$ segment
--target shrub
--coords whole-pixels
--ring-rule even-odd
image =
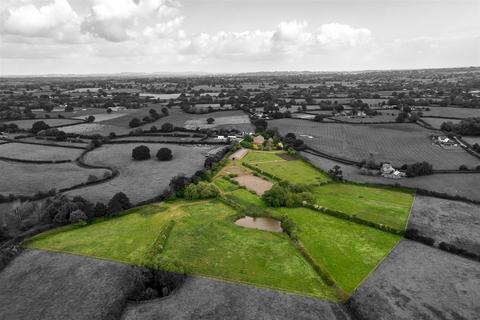
[[[50,127],[43,121],[38,121],[34,123],[33,124],[30,131],[35,134],[43,130],[49,129]]]
[[[468,167],[467,166],[463,164],[464,165],[460,165],[459,168],[459,170],[463,171],[467,171],[468,169]]]
[[[431,164],[427,162],[419,162],[408,166],[406,171],[406,175],[409,177],[413,177],[417,176],[428,175],[433,173],[433,168]]]
[[[338,181],[342,181],[343,179],[343,173],[340,166],[339,165],[335,165],[333,168],[328,171],[329,175],[331,176],[333,180]]]
[[[163,125],[162,123],[161,130],[163,132],[170,132],[174,131],[174,127],[173,124],[169,123],[164,123]]]
[[[208,124],[213,124],[215,120],[215,119],[211,117],[210,117],[206,120]]]
[[[129,123],[129,127],[132,128],[134,128],[139,126],[143,123],[137,118],[133,118]]]
[[[290,184],[286,182],[281,182],[274,185],[271,189],[267,191],[262,195],[262,199],[270,206],[275,207],[297,207],[302,206],[303,202],[311,203],[315,200],[312,194],[309,190],[307,186],[301,185],[296,185]]]
[[[69,220],[71,224],[75,224],[79,223],[86,222],[88,219],[87,215],[81,210],[78,209],[70,213],[70,215]]]
[[[205,199],[215,198],[218,197],[219,193],[218,188],[214,185],[210,183],[202,181],[197,184],[191,184],[185,189],[184,196],[185,198],[190,200]]]
[[[167,148],[160,148],[157,153],[156,156],[159,161],[167,161],[171,160],[173,156],[172,153],[171,149]]]
[[[150,150],[147,146],[143,145],[142,145],[135,147],[132,151],[132,158],[135,160],[139,161],[146,160],[150,159]]]
[[[95,175],[89,175],[87,179],[88,182],[91,183],[99,180],[98,179]]]
[[[104,206],[106,205],[100,202],[97,202],[94,208],[93,212],[95,217],[102,217],[106,215],[107,211],[107,206]]]

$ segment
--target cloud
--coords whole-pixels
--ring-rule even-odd
[[[183,18],[179,14],[176,2],[165,0],[95,0],[83,22],[81,27],[83,32],[91,34],[109,41],[116,42],[124,41],[141,37],[142,35],[163,37],[169,34],[175,33],[181,25]]]
[[[304,55],[320,53],[329,50],[336,50],[368,44],[372,39],[370,30],[363,28],[357,29],[347,25],[337,23],[324,25],[316,32],[307,32],[307,21],[294,21],[280,22],[275,29],[267,31],[221,32],[210,34],[201,33],[196,35],[191,35],[186,41],[181,51],[183,53],[221,57],[225,58],[239,56],[255,58],[264,57],[268,58],[292,55],[299,57]]]
[[[2,21],[0,28],[3,34],[27,37],[51,38],[61,40],[71,38],[78,30],[80,19],[67,0],[56,0],[43,6],[38,7],[32,4],[27,4],[17,7],[5,10],[2,14]]]

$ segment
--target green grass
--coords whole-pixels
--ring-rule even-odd
[[[286,235],[244,228],[237,226],[228,217],[236,213],[233,209],[219,202],[211,202],[204,205],[191,206],[185,209],[187,215],[178,221],[171,233],[163,254],[164,259],[177,264],[181,264],[191,273],[255,284],[262,286],[284,290],[298,292],[319,297],[334,299],[334,292],[319,277],[312,268],[295,249]]]
[[[282,290],[295,292],[327,299],[336,299],[333,289],[325,284],[308,263],[296,250],[287,235],[240,227],[234,224],[233,217],[239,213],[219,201],[206,201],[193,203],[182,201],[167,203],[160,207],[153,205],[131,210],[131,213],[115,218],[100,220],[86,226],[62,228],[33,237],[25,245],[30,248],[52,250],[109,259],[135,264],[142,264],[148,252],[162,228],[171,220],[176,221],[160,257],[165,266],[173,266],[192,274],[203,275]],[[248,197],[242,192],[236,192],[241,197]]]
[[[314,168],[305,162],[301,160],[292,160],[294,161],[271,162],[257,163],[252,165],[272,175],[284,180],[297,184],[307,184],[311,185],[324,183],[330,181],[330,178],[325,174]]]
[[[414,196],[412,192],[387,188],[383,188],[343,183],[329,183],[331,184],[315,187],[313,192],[316,199],[316,203],[327,208],[358,216],[363,219],[377,223],[383,224],[399,230],[405,229]]]
[[[239,185],[233,183],[222,177],[217,177],[219,178],[214,179],[213,183],[222,191],[225,192],[230,192],[235,190],[239,188]]]
[[[266,208],[267,206],[258,196],[245,189],[239,189],[230,193],[231,197],[232,195],[236,201],[245,206],[254,206],[262,208]]]
[[[79,227],[71,226],[57,230],[53,230],[34,237],[26,243],[29,248],[46,249],[104,258],[135,264],[141,263],[149,246],[155,239],[161,227],[169,221],[169,219],[177,214],[176,210],[171,210],[165,211],[165,206],[160,207],[152,206],[145,206],[130,211],[132,213],[109,219],[100,219],[84,227]]]
[[[313,258],[331,274],[341,288],[351,294],[354,290],[396,245],[401,237],[365,226],[330,216],[305,208],[298,208],[292,209],[282,208],[277,210],[289,216],[297,224],[299,231],[299,238]]]
[[[249,150],[249,151],[246,156],[242,159],[242,162],[253,163],[257,162],[270,161],[283,161],[285,160],[277,156],[280,152],[275,152],[255,151]]]

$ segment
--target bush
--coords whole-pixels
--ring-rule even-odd
[[[206,120],[208,124],[213,124],[215,120],[215,119],[211,117],[210,117]]]
[[[463,164],[464,165],[460,165],[459,168],[459,170],[463,171],[467,171],[468,169],[468,167],[467,166]]]
[[[281,182],[274,185],[271,189],[267,191],[262,195],[262,199],[270,206],[275,207],[297,207],[302,206],[304,202],[311,203],[314,201],[313,195],[310,191],[307,186],[290,184],[286,182]]]
[[[83,223],[87,221],[88,219],[87,215],[81,210],[78,209],[70,213],[70,217],[69,220],[71,224]]]
[[[89,175],[87,179],[88,183],[90,183],[98,181],[98,178],[94,175]]]
[[[214,185],[210,183],[202,181],[197,184],[191,184],[186,188],[184,193],[184,197],[189,200],[206,199],[214,198],[218,197],[219,193],[218,188]]]
[[[150,159],[150,150],[147,146],[143,145],[142,145],[135,147],[132,151],[132,158],[135,160],[139,161],[146,160]]]
[[[43,121],[38,121],[34,123],[33,124],[30,131],[35,134],[43,130],[49,129],[50,127]]]
[[[143,123],[137,118],[133,118],[129,123],[129,127],[132,128],[134,128],[139,126]]]
[[[111,215],[127,209],[131,208],[132,206],[129,199],[123,192],[118,192],[120,193],[115,194],[109,202],[107,208],[107,213]]]
[[[338,181],[342,181],[343,179],[343,173],[340,166],[339,165],[335,165],[333,168],[328,171],[329,175],[331,176],[333,180]]]
[[[157,153],[156,156],[159,161],[168,161],[172,159],[173,155],[172,156],[172,151],[168,148],[160,148]]]
[[[162,123],[161,130],[163,132],[170,132],[174,131],[174,127],[173,124],[169,123],[164,123],[163,125]]]
[[[93,213],[95,217],[102,217],[106,215],[107,211],[107,206],[104,204],[100,202],[97,202],[94,208]]]
[[[430,163],[426,162],[419,162],[408,166],[406,172],[406,176],[411,177],[426,175],[432,174],[433,172],[433,167]]]

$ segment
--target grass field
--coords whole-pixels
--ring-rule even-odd
[[[236,214],[233,209],[217,201],[195,203],[174,203],[158,207],[153,205],[132,210],[130,214],[106,220],[100,220],[86,227],[68,227],[59,229],[36,236],[26,244],[29,248],[47,249],[122,261],[134,264],[141,264],[145,255],[160,229],[171,219],[175,219],[176,223],[171,233],[161,257],[172,265],[180,265],[191,274],[198,274],[300,293],[328,299],[336,299],[332,289],[324,283],[311,267],[295,249],[285,234],[279,234],[244,228],[235,225],[229,217]]]
[[[242,162],[249,164],[274,176],[292,183],[299,184],[315,184],[324,183],[330,181],[330,178],[325,174],[301,160],[294,160],[288,161],[283,159],[278,156],[278,153],[268,152],[260,152],[250,151],[242,160]]]
[[[302,139],[308,146],[331,155],[360,162],[364,159],[369,159],[371,154],[377,162],[390,162],[395,166],[424,161],[432,163],[434,169],[457,169],[462,163],[471,167],[477,165],[479,160],[462,149],[447,150],[432,144],[430,135],[438,135],[438,131],[428,130],[414,124],[399,124],[353,125],[347,124],[319,123],[294,119],[281,119],[269,121],[269,127],[278,129],[282,135],[292,132]],[[302,134],[311,137],[300,137]]]
[[[0,145],[0,155],[9,158],[26,160],[49,161],[69,160],[73,160],[76,158],[82,153],[82,149],[76,149],[48,146],[28,144],[16,143],[11,143],[7,144]]]
[[[315,187],[314,192],[316,203],[327,208],[343,212],[348,214],[357,216],[362,219],[386,225],[394,228],[398,230],[404,230],[407,223],[411,205],[414,198],[413,192],[406,192],[396,189],[382,188],[359,185],[339,183],[329,183],[331,184]]]
[[[218,200],[190,201],[178,200],[132,209],[119,217],[100,219],[84,227],[70,226],[41,234],[26,242],[26,247],[59,251],[116,260],[139,265],[144,264],[160,231],[171,221],[175,222],[163,249],[157,251],[155,259],[161,267],[171,271],[183,271],[193,275],[201,275],[297,293],[332,300],[340,300],[345,297],[326,283],[314,268],[315,264],[321,266],[347,294],[351,294],[355,289],[396,245],[402,237],[305,208],[270,208],[255,194],[225,179],[223,175],[236,170],[247,170],[231,161],[216,177],[213,182],[222,192],[222,196],[237,204],[231,207]],[[389,225],[400,229],[404,228],[413,197],[412,193],[396,190],[332,182],[312,188],[318,204],[372,221]],[[250,152],[243,160],[255,164],[275,164],[283,168],[277,172],[290,182],[297,182],[300,175],[309,177],[302,183],[317,184],[319,177],[326,177],[323,173],[302,160],[284,160],[273,152]],[[298,233],[299,245],[285,233],[277,233],[236,226],[235,219],[249,212],[254,216],[268,215],[278,218],[285,215],[292,220]],[[107,145],[101,154],[93,154],[92,160],[119,158],[117,165],[129,165],[115,145]],[[136,179],[125,179],[132,188]],[[298,250],[300,243],[307,253]],[[147,161],[142,165],[146,168],[150,166]],[[144,183],[138,189],[145,191]]]
[[[57,118],[52,118],[48,119],[29,119],[10,121],[4,122],[7,123],[11,123],[15,124],[21,129],[30,129],[35,122],[42,121],[46,123],[48,125],[52,127],[58,126],[69,125],[83,122],[80,120],[65,119]]]
[[[303,208],[289,209],[283,208],[277,210],[287,215],[295,221],[300,231],[299,236],[301,241],[316,261],[327,269],[341,288],[351,294],[354,290],[396,245],[401,237],[365,226],[319,213],[309,209]]]
[[[47,191],[53,188],[60,189],[86,182],[89,175],[94,175],[98,178],[102,178],[105,172],[110,172],[103,169],[88,169],[82,168],[73,163],[55,164],[31,164],[8,162],[1,161],[0,164],[0,194],[5,195],[11,194],[20,195],[32,195],[40,191]]]

